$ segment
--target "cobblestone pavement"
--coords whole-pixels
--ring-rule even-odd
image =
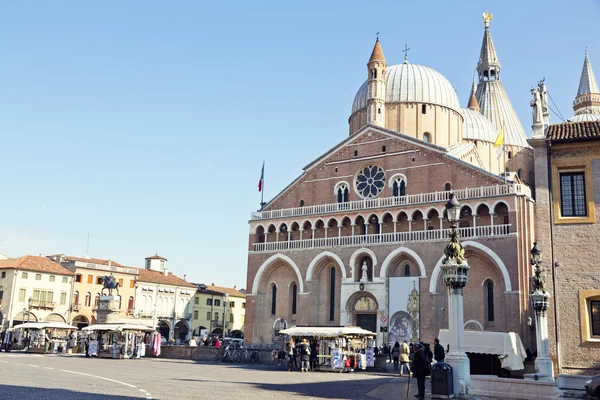
[[[37,400],[53,399],[70,400],[78,399],[107,400],[156,399],[166,400],[195,399],[354,399],[414,399],[416,383],[413,379],[407,396],[407,379],[385,374],[359,372],[347,374],[328,372],[315,372],[309,373],[289,372],[270,366],[238,365],[215,363],[203,363],[184,360],[157,359],[125,360],[100,359],[71,356],[34,355],[13,352],[0,354],[0,399]]]

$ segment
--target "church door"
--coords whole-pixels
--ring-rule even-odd
[[[360,328],[371,331],[372,332],[376,332],[376,327],[377,323],[376,318],[376,314],[356,314],[356,323]]]

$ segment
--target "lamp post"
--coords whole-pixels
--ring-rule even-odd
[[[30,321],[30,310],[32,306],[33,300],[31,296],[28,300],[27,305],[27,307],[23,309],[23,312],[24,314],[27,313],[27,323],[31,322]]]
[[[224,302],[224,311],[223,316],[224,314],[223,323],[223,338],[227,337],[226,336],[226,330],[225,326],[226,322],[226,314],[227,308],[229,301],[229,294],[225,292],[223,300]]]
[[[542,381],[554,381],[553,371],[553,363],[549,356],[548,331],[547,311],[549,306],[549,301],[550,295],[545,287],[545,282],[542,273],[542,252],[537,246],[537,242],[535,242],[531,251],[531,257],[530,264],[535,268],[530,297],[532,307],[535,311],[536,321],[536,336],[538,355],[535,361],[535,366],[538,374],[527,374],[526,379],[536,379]]]
[[[446,205],[447,217],[451,224],[451,230],[449,234],[450,241],[444,249],[444,256],[441,267],[443,279],[449,290],[449,316],[450,348],[445,360],[453,369],[454,394],[467,395],[470,382],[470,365],[468,357],[464,350],[464,306],[463,291],[468,279],[468,272],[470,268],[464,255],[464,250],[459,241],[460,235],[456,228],[460,215],[461,207],[453,192],[450,195],[450,199]]]

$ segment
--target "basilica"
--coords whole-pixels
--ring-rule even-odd
[[[471,270],[465,292],[464,329],[518,332],[525,347],[535,348],[535,332],[526,324],[532,313],[528,295],[532,273],[528,254],[535,238],[533,189],[535,181],[533,150],[502,83],[502,66],[490,32],[491,14],[484,14],[483,39],[470,94],[463,109],[451,83],[439,72],[405,59],[401,65],[387,65],[382,43],[377,39],[367,63],[364,83],[358,87],[349,116],[349,134],[304,167],[302,174],[250,217],[245,338],[251,344],[269,344],[279,330],[295,325],[328,326],[357,325],[377,333],[378,343],[417,339],[432,342],[440,330],[448,327],[447,290],[440,271],[449,226],[444,207],[452,191],[462,205],[459,230]],[[574,117],[583,118],[593,110],[585,109]]]

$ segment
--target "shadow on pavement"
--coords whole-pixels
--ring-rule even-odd
[[[38,400],[43,399],[77,400],[99,400],[103,399],[114,400],[126,400],[139,399],[144,397],[123,396],[95,393],[90,393],[63,389],[45,388],[22,386],[17,386],[0,384],[0,399]]]
[[[226,384],[237,385],[245,385],[252,386],[257,389],[280,393],[289,393],[312,398],[333,399],[365,399],[367,393],[380,386],[390,382],[390,377],[383,377],[372,379],[357,379],[340,381],[334,380],[323,382],[305,382],[276,384],[272,383],[230,382],[226,382]],[[206,382],[206,380],[200,379],[181,379],[179,380],[190,382],[194,381],[201,382]],[[305,377],[309,375],[299,373],[298,376]]]

